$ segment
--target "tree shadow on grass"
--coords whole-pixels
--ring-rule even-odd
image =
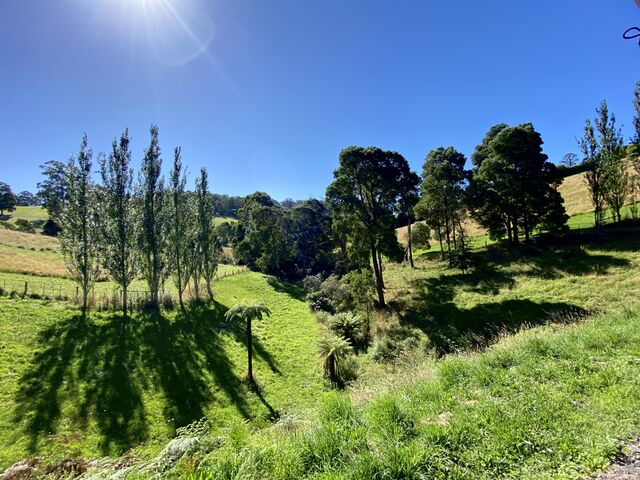
[[[29,448],[34,453],[38,451],[40,442],[47,437],[54,440],[62,422],[73,425],[73,431],[88,432],[90,422],[95,423],[100,435],[99,447],[105,456],[117,454],[148,439],[149,431],[144,401],[146,391],[161,394],[164,420],[175,428],[186,425],[203,417],[216,395],[225,395],[245,419],[257,413],[250,409],[247,398],[251,391],[234,372],[236,367],[226,354],[223,328],[225,307],[217,302],[207,306],[198,306],[172,316],[154,313],[140,313],[124,322],[119,315],[95,315],[86,320],[80,315],[71,316],[48,327],[40,332],[37,339],[37,350],[30,364],[31,368],[20,379],[16,399],[15,420],[23,425],[30,439]],[[277,363],[260,342],[255,342],[256,354],[278,373]],[[259,398],[272,416],[276,414],[260,393]]]
[[[411,299],[400,299],[390,304],[400,316],[401,325],[420,329],[427,334],[437,356],[464,350],[484,348],[495,342],[501,335],[515,332],[523,328],[545,324],[551,322],[564,322],[575,321],[586,316],[588,312],[577,306],[562,302],[544,302],[538,303],[531,300],[517,299],[482,303],[467,309],[458,307],[454,302],[455,294],[451,284],[442,283],[437,279],[427,279],[416,282],[416,292]]]
[[[306,297],[306,294],[303,288],[299,285],[293,283],[283,282],[275,277],[271,276],[267,278],[267,283],[277,292],[285,293],[291,297],[297,300],[301,301],[305,301]]]

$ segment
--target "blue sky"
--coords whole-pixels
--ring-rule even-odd
[[[567,152],[577,152],[576,140],[586,119],[604,97],[624,128],[625,137],[631,136],[633,86],[640,77],[640,46],[621,37],[626,28],[640,25],[640,10],[633,0],[599,0],[373,1],[227,0],[0,0],[0,178],[16,190],[34,190],[40,176],[38,165],[50,159],[65,160],[78,146],[84,130],[95,152],[108,150],[112,138],[129,127],[136,165],[148,140],[148,125],[157,122],[167,171],[174,145],[180,145],[193,178],[202,164],[209,169],[214,191],[239,195],[263,189],[277,199],[323,196],[342,148],[351,145],[375,145],[402,153],[418,173],[428,150],[450,144],[469,156],[492,124],[531,121],[544,138],[546,153],[556,162]]]

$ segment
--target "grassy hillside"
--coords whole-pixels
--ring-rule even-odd
[[[541,327],[505,339],[484,353],[448,357],[440,362],[422,358],[397,367],[392,378],[385,374],[378,383],[373,379],[350,394],[333,394],[319,407],[317,415],[306,422],[272,428],[225,442],[206,457],[201,467],[194,473],[190,462],[182,463],[175,475],[200,480],[244,478],[277,479],[370,479],[374,478],[433,479],[568,479],[585,478],[605,467],[611,458],[619,452],[619,440],[634,434],[639,430],[640,386],[640,311],[593,318],[583,324]]]
[[[246,424],[254,428],[267,425],[270,419],[292,410],[299,410],[312,405],[323,395],[323,384],[317,366],[316,342],[320,329],[297,290],[258,273],[245,273],[223,279],[216,283],[216,305],[212,308],[194,308],[186,315],[171,313],[156,317],[135,314],[121,335],[120,318],[110,314],[93,314],[88,323],[82,322],[77,310],[62,303],[0,298],[0,421],[0,470],[21,458],[37,453],[46,454],[51,457],[118,455],[135,446],[138,454],[154,453],[175,434],[175,429],[204,417],[208,418],[215,432]],[[258,392],[251,391],[240,381],[246,370],[245,334],[241,326],[225,324],[223,312],[237,301],[253,298],[264,300],[274,314],[268,320],[254,324],[255,372],[262,389]]]

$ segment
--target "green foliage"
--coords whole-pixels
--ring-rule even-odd
[[[43,225],[43,234],[49,236],[54,236],[52,237],[58,236],[61,231],[60,227],[55,221],[50,218],[48,219],[47,219]]]
[[[164,185],[164,181],[161,177],[161,168],[162,164],[161,151],[158,142],[158,126],[152,125],[150,129],[150,143],[144,154],[141,166],[140,178],[137,187],[137,199],[139,203],[139,211],[137,218],[138,247],[140,251],[141,272],[147,282],[150,306],[154,309],[159,308],[159,291],[168,274],[168,253],[169,246],[167,242],[169,229],[168,204]]]
[[[193,272],[201,272],[206,284],[207,291],[210,299],[213,299],[212,281],[217,270],[220,256],[222,253],[222,248],[216,234],[216,230],[213,220],[215,211],[212,198],[208,190],[208,177],[206,169],[202,168],[200,175],[196,181],[197,222],[195,235],[196,241],[196,250],[194,255],[194,259],[197,265],[193,266]],[[196,298],[198,294],[197,281],[196,282]]]
[[[191,208],[185,191],[186,183],[186,175],[183,169],[181,158],[181,147],[175,147],[173,165],[170,175],[170,222],[168,238],[170,267],[175,284],[177,288],[180,307],[184,310],[183,292],[189,282],[191,275],[190,269],[192,254],[190,247],[192,235]]]
[[[507,235],[511,243],[518,243],[521,230],[524,234],[525,241],[529,241],[534,229],[542,227],[554,232],[564,231],[567,218],[562,202],[562,198],[557,190],[557,176],[554,165],[547,161],[547,157],[542,151],[542,138],[529,122],[513,127],[502,124],[492,127],[481,144],[477,147],[473,157],[474,168],[469,194],[472,214],[477,221],[486,228],[493,239]]]
[[[63,162],[52,160],[40,166],[44,179],[37,184],[38,190],[37,196],[40,200],[42,205],[47,211],[50,218],[54,221],[59,217],[63,205],[65,201],[66,194],[65,185],[65,172],[66,166]]]
[[[293,274],[292,255],[291,246],[286,237],[284,226],[284,213],[277,203],[265,193],[257,192],[246,197],[243,206],[238,213],[239,221],[237,231],[238,241],[234,247],[234,256],[238,262],[263,272],[286,277]]]
[[[83,312],[87,311],[89,291],[93,286],[100,272],[100,241],[99,214],[95,187],[92,180],[92,152],[88,145],[86,133],[82,139],[76,162],[76,157],[72,156],[65,169],[65,181],[66,201],[62,206],[58,217],[61,224],[60,246],[70,275],[82,290],[82,299]]]
[[[0,182],[0,215],[4,215],[4,211],[10,212],[14,211],[17,204],[17,198],[7,183]]]
[[[431,229],[424,223],[415,223],[412,228],[412,236],[414,245],[418,248],[425,249],[430,249]]]
[[[277,427],[245,437],[239,442],[227,445],[208,454],[198,472],[204,478],[259,478],[263,479],[330,478],[366,479],[374,478],[492,479],[499,478],[540,479],[589,477],[603,469],[619,450],[618,440],[636,432],[639,425],[636,413],[640,401],[634,393],[638,386],[638,364],[627,359],[639,353],[638,312],[599,318],[571,327],[546,327],[523,333],[480,355],[453,357],[437,362],[425,358],[399,367],[394,381],[385,376],[380,385],[368,384],[371,401],[354,403],[348,394],[336,393],[320,405],[317,420],[291,434],[278,432]]]
[[[352,312],[340,312],[330,316],[327,323],[330,330],[337,336],[345,339],[349,341],[350,345],[354,346],[364,346],[368,340],[368,327],[367,320]]]
[[[113,139],[112,150],[107,160],[103,155],[100,160],[102,184],[98,191],[98,203],[99,207],[102,260],[104,266],[113,280],[118,284],[122,291],[122,304],[125,319],[127,315],[127,291],[130,283],[136,278],[138,271],[138,252],[133,241],[136,237],[136,219],[134,210],[133,187],[133,170],[130,165],[131,159],[129,131],[125,130],[119,140]]]
[[[464,169],[466,157],[451,147],[447,148],[440,147],[427,155],[423,168],[421,189],[423,194],[415,210],[418,216],[426,219],[426,225],[438,232],[438,238],[441,244],[441,252],[445,253],[452,266],[452,252],[456,246],[456,238],[462,228],[462,223],[466,211],[465,194],[466,173]]]
[[[30,221],[29,221],[25,219],[17,219],[15,223],[15,226],[17,230],[22,232],[29,233],[35,233],[35,229]]]
[[[38,206],[38,201],[35,195],[28,191],[23,191],[18,193],[16,197],[18,206]]]
[[[319,276],[306,279],[305,285],[308,289],[307,300],[313,310],[334,313],[349,310],[353,305],[353,298],[348,285],[340,280],[336,275],[331,275],[323,281],[319,282]]]
[[[365,148],[352,146],[340,151],[339,166],[334,172],[334,179],[326,193],[327,200],[333,209],[334,227],[338,235],[345,237],[341,240],[343,250],[351,249],[356,251],[356,255],[351,255],[352,260],[358,260],[361,268],[370,266],[366,260],[368,251],[370,261],[373,266],[379,303],[384,307],[384,284],[381,261],[382,255],[394,261],[401,261],[404,257],[402,249],[398,243],[395,231],[395,215],[399,204],[410,189],[408,187],[411,183],[412,174],[404,157],[396,152],[382,150],[376,147]]]
[[[342,387],[349,377],[344,375],[343,366],[347,357],[352,354],[353,349],[349,341],[345,338],[334,335],[327,335],[318,341],[318,350],[323,363],[324,374],[327,379],[334,384]]]
[[[252,357],[253,359],[253,348],[252,321],[257,320],[261,320],[264,316],[271,317],[271,312],[264,302],[256,301],[250,302],[243,302],[235,305],[224,314],[227,321],[237,321],[245,322],[246,326],[246,331],[248,358],[248,369],[246,379],[252,385],[256,383],[253,374]]]

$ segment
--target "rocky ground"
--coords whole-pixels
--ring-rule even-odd
[[[616,461],[599,476],[595,480],[640,480],[640,440],[630,446],[629,454]]]

